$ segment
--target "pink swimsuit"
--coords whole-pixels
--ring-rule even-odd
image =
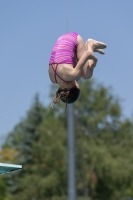
[[[57,71],[58,64],[64,64],[62,63],[70,64],[74,65],[74,57],[76,52],[77,46],[77,38],[78,34],[75,32],[72,32],[65,34],[60,37],[59,37],[54,46],[51,54],[49,65],[51,65],[54,71],[54,75],[56,83],[57,83],[56,76],[57,76],[62,80],[66,82],[66,81],[61,78],[57,73],[56,71]],[[56,64],[56,66],[54,70],[53,64]]]

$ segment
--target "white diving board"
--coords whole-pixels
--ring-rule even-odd
[[[21,170],[22,169],[22,165],[10,164],[0,163],[0,174],[4,174],[12,172],[17,170]]]

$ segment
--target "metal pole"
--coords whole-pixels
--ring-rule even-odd
[[[71,104],[69,106],[68,104],[67,111],[67,121],[68,137],[68,200],[74,200],[78,199],[75,197],[77,196],[76,193],[76,175],[75,168],[76,170],[75,159],[75,130],[74,113],[74,106],[75,105]]]

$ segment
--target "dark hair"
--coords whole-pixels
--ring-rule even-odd
[[[65,104],[66,102],[66,108],[68,103],[69,104],[70,104],[75,102],[78,98],[80,94],[80,89],[78,88],[74,85],[70,88],[63,88],[65,89],[59,88],[58,91],[56,93],[56,95],[55,95],[52,103],[50,107],[52,108],[53,107],[55,103],[59,102],[61,99]]]

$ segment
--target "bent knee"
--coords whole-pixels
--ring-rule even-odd
[[[90,79],[93,75],[93,70],[91,71],[89,70],[85,71],[83,70],[81,75],[83,79]]]

